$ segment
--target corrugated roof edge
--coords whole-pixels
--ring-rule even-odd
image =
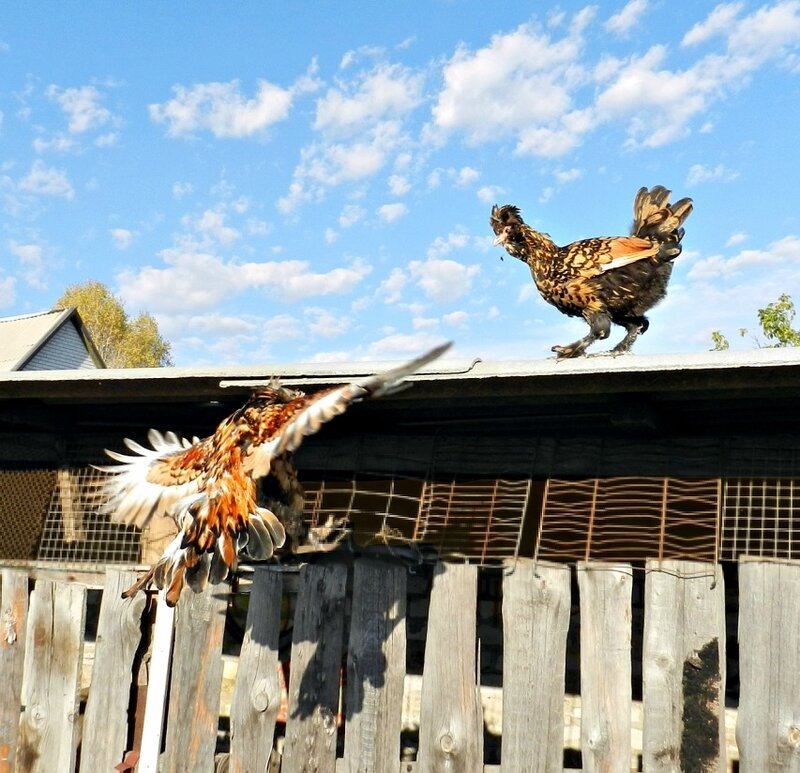
[[[538,377],[610,373],[643,373],[787,366],[800,366],[800,347],[765,348],[739,352],[710,352],[675,354],[608,356],[597,355],[571,360],[556,360],[552,358],[533,360],[443,359],[422,370],[415,378],[427,380],[442,377],[461,376],[468,378],[534,376]],[[310,382],[326,380],[344,380],[374,373],[396,366],[399,360],[387,361],[359,361],[344,363],[295,363],[252,366],[194,367],[177,367],[130,369],[31,371],[0,373],[0,382],[104,382],[141,380],[146,381],[171,380],[186,378],[219,379],[227,386],[244,386],[254,383],[267,383],[272,376],[278,376],[285,382]]]

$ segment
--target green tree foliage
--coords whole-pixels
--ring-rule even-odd
[[[102,282],[90,281],[85,283],[68,287],[55,304],[64,308],[76,306],[91,335],[92,339],[108,367],[125,368],[168,366],[172,364],[170,344],[161,336],[155,319],[147,312],[130,319],[121,302]]]
[[[763,344],[757,334],[751,334],[747,328],[742,328],[738,331],[741,337],[752,336],[756,346],[760,348],[764,347],[768,348],[794,346],[800,346],[800,330],[795,330],[792,325],[796,313],[793,301],[788,294],[781,294],[777,300],[758,310],[758,320],[761,330],[761,334],[772,343]],[[730,344],[727,338],[719,331],[712,331],[711,336],[714,351],[720,351],[728,349]]]

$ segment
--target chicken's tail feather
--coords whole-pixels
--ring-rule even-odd
[[[206,519],[196,514],[205,508],[194,501],[195,517],[185,517],[185,526],[168,546],[153,567],[141,577],[122,594],[126,599],[153,583],[159,590],[166,589],[165,600],[170,607],[178,602],[184,585],[188,585],[194,592],[202,592],[209,583],[215,585],[225,580],[231,572],[235,572],[238,565],[238,553],[244,549],[252,559],[264,560],[272,557],[276,548],[281,547],[285,541],[285,528],[271,511],[260,507],[250,515],[238,531],[224,530],[217,535],[207,528],[197,526]]]
[[[681,251],[680,243],[684,234],[683,224],[692,211],[693,205],[691,198],[684,198],[674,203],[669,202],[671,191],[663,186],[657,185],[650,189],[643,187],[637,193],[634,203],[634,218],[630,235],[653,240],[663,245],[662,258],[669,259],[676,257]]]

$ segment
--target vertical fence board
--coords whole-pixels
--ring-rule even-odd
[[[513,572],[503,579],[503,683],[502,770],[508,773],[525,771],[547,773],[560,769],[563,763],[564,723],[564,692],[567,636],[571,601],[569,568],[562,565],[545,565],[519,559]]]
[[[648,561],[645,589],[645,611],[643,650],[643,762],[646,771],[716,770],[722,773],[726,770],[725,717],[725,591],[721,566],[704,563],[678,560]]]
[[[229,589],[226,585],[221,584],[214,586],[210,585],[200,594],[185,586],[176,609],[174,642],[165,749],[162,762],[164,771],[190,771],[200,773],[213,771],[223,670],[221,653]]]
[[[305,565],[301,571],[294,624],[289,687],[288,715],[282,769],[283,773],[309,771],[334,773],[336,765],[337,719],[342,652],[344,604],[347,570],[346,566],[333,564]]]
[[[128,734],[128,709],[133,672],[133,661],[141,639],[141,621],[146,599],[145,594],[139,593],[129,599],[121,599],[121,593],[135,581],[137,575],[133,572],[108,568],[99,617],[93,670],[83,726],[80,769],[82,773],[111,769],[123,760]]]
[[[631,612],[632,568],[626,564],[606,564],[581,562],[577,571],[580,599],[581,735],[583,769],[588,773],[599,771],[614,773],[629,770],[631,761]]]
[[[361,559],[355,563],[354,574],[351,627],[347,659],[347,676],[345,706],[347,717],[343,769],[349,773],[370,773],[391,770],[397,766],[400,756],[400,735],[406,655],[406,631],[405,627],[407,568],[382,561]]]
[[[0,624],[0,683],[3,687],[3,697],[0,701],[0,773],[11,773],[15,759],[19,727],[28,605],[28,574],[20,570],[2,569],[2,600]]]
[[[464,771],[480,771],[483,767],[483,733],[482,710],[476,676],[477,569],[470,565],[438,564],[435,571],[430,603],[421,699],[418,766],[420,773],[454,773]]]
[[[800,644],[800,563],[742,560],[739,564],[739,595],[740,601],[739,632],[740,700],[736,732],[740,755],[740,770],[744,773],[759,771],[800,771],[800,670],[798,663]]]
[[[38,580],[30,598],[22,696],[23,711],[21,715],[15,770],[22,772],[35,771],[45,773],[74,772],[76,758],[76,725],[78,717],[78,689],[82,658],[86,600],[86,589],[80,586]]]
[[[278,649],[279,641],[282,586],[282,574],[264,567],[256,568],[250,594],[245,633],[242,645],[230,713],[231,729],[230,770],[235,773],[266,770],[273,745],[274,730],[281,699],[281,693],[278,672],[280,665]]]
[[[163,725],[170,668],[174,630],[175,609],[166,605],[164,589],[158,593],[157,609],[150,652],[150,662],[147,674],[147,688],[139,762],[137,769],[138,773],[157,773],[163,737]]]

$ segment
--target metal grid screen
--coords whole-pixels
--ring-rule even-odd
[[[97,514],[98,501],[96,495],[99,484],[107,475],[91,468],[59,469],[56,474],[56,484],[53,488],[36,557],[41,561],[70,563],[74,562],[99,566],[108,563],[120,563],[135,564],[140,562],[143,537],[140,529],[112,523],[108,516]]]
[[[720,555],[722,559],[735,560],[742,555],[790,559],[800,558],[800,480],[792,478],[735,478],[726,480],[723,487],[723,523]]]
[[[516,557],[531,489],[531,480],[441,481],[391,478],[305,482],[305,513],[313,527],[333,521],[346,521],[355,542],[363,546],[374,544],[397,545],[424,545],[434,548],[441,558],[464,558],[487,563]]]
[[[645,478],[620,477],[573,480],[550,479],[546,485],[536,554],[539,558],[565,561],[583,560],[638,561],[649,559],[686,558],[715,561],[717,557],[720,483],[718,479]]]

